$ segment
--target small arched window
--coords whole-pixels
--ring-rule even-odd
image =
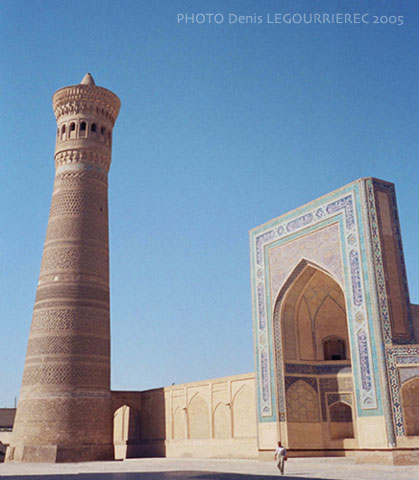
[[[101,129],[101,135],[105,135],[106,130],[105,127],[102,126]]]
[[[75,133],[76,127],[74,122],[72,122],[69,127],[69,138],[75,138]]]
[[[86,122],[84,121],[83,120],[80,124],[80,135],[81,137],[85,137],[86,135]]]
[[[64,140],[65,140],[66,128],[66,127],[64,124],[61,129],[61,139]]]
[[[344,338],[333,336],[335,337],[329,337],[323,340],[324,360],[329,361],[342,360],[346,360],[346,347]]]
[[[97,130],[97,127],[95,123],[92,123],[91,127],[91,131],[94,132],[98,131]]]

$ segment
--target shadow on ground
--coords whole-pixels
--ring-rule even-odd
[[[22,475],[2,476],[2,480],[170,480],[174,479],[181,480],[247,480],[278,480],[278,478],[286,480],[291,480],[295,476],[279,475],[265,475],[234,473],[208,472],[196,471],[171,471],[163,472],[132,472],[86,473],[62,474],[40,475]],[[318,477],[305,477],[299,476],[299,480],[322,480]]]

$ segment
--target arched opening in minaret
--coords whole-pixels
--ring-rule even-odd
[[[75,138],[76,136],[76,127],[75,122],[71,122],[70,124],[69,133],[69,138]]]
[[[66,138],[66,125],[62,125],[61,132],[61,140],[65,140]]]
[[[80,124],[80,137],[85,137],[86,135],[86,122],[84,121],[83,120]]]
[[[96,138],[97,134],[97,127],[96,123],[92,123],[90,129],[91,133],[91,137],[93,138]]]
[[[342,288],[331,275],[303,259],[291,274],[278,295],[274,310],[274,332],[277,369],[278,395],[281,399],[279,416],[286,424],[289,448],[309,448],[309,442],[313,442],[310,448],[340,448],[344,438],[354,438],[353,415],[354,396],[349,337],[345,298]],[[336,420],[341,413],[345,420]],[[337,404],[330,411],[330,406]]]

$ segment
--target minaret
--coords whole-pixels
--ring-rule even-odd
[[[33,462],[70,462],[113,459],[110,377],[109,267],[107,176],[111,161],[112,130],[120,108],[120,101],[116,95],[107,89],[97,86],[88,72],[80,84],[59,89],[53,96],[53,107],[57,122],[55,161],[56,171],[50,213],[28,344],[20,397],[11,442],[7,452],[7,461]]]

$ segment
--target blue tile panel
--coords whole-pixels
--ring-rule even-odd
[[[270,222],[250,232],[254,326],[258,397],[259,421],[274,421],[278,420],[277,411],[285,412],[284,372],[279,312],[273,312],[274,306],[271,299],[278,292],[270,292],[270,277],[268,256],[271,249],[325,227],[333,223],[339,226],[341,249],[345,281],[344,289],[351,346],[354,381],[356,386],[358,416],[383,414],[377,362],[376,343],[373,324],[369,275],[362,215],[365,205],[361,203],[360,190],[366,181],[360,180]],[[301,270],[306,266],[302,263]],[[284,416],[279,420],[286,420]]]

